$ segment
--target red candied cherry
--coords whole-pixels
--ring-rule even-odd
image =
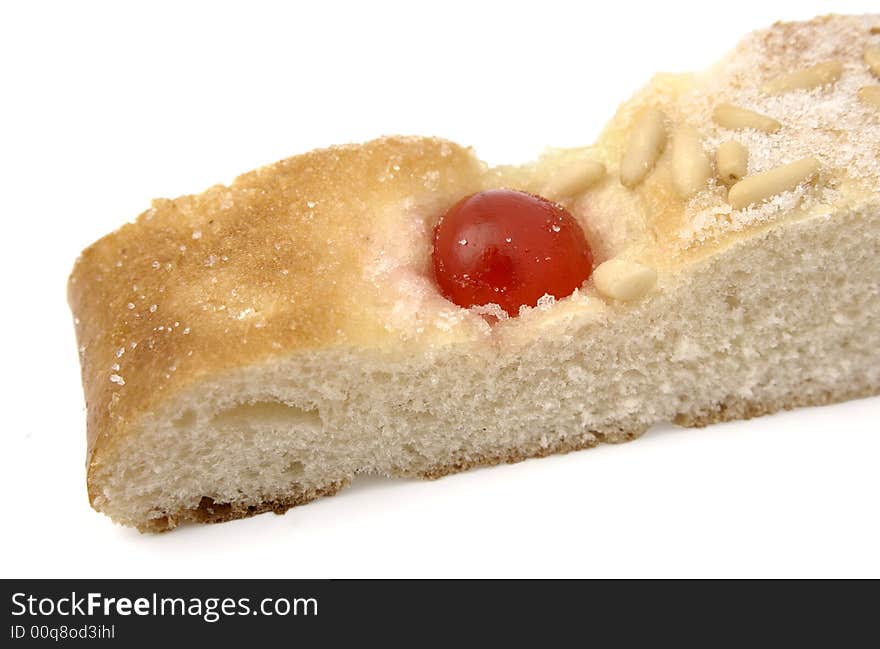
[[[447,299],[464,308],[491,303],[497,304],[511,316],[518,316],[520,305],[536,306],[538,299],[547,294],[560,298],[568,296],[591,275],[593,259],[591,250],[577,221],[563,207],[539,196],[512,190],[499,189],[480,192],[461,199],[442,216],[434,230],[432,258],[436,280],[442,293]]]

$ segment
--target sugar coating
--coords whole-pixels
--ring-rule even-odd
[[[822,176],[815,188],[803,186],[745,210],[732,211],[726,203],[724,191],[714,184],[691,199],[686,208],[680,237],[686,245],[702,242],[730,231],[740,231],[781,218],[797,207],[830,206],[839,198],[838,188],[842,181],[854,181],[875,189],[880,178],[880,117],[877,110],[858,98],[859,88],[879,82],[862,58],[866,47],[880,43],[880,35],[870,31],[880,23],[877,16],[851,17],[832,16],[798,24],[782,24],[749,34],[723,62],[698,77],[695,88],[678,98],[679,111],[702,133],[707,149],[713,151],[724,141],[734,138],[749,149],[749,175],[806,157],[816,157],[822,165]],[[800,70],[831,59],[843,64],[842,78],[830,86],[772,94],[760,92],[762,84],[784,72]],[[711,110],[720,102],[728,102],[774,117],[783,124],[779,130],[771,134],[750,129],[731,131],[718,126],[711,120]]]

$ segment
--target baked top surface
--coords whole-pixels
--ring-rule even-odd
[[[629,254],[649,260],[657,267],[674,267],[710,253],[782,221],[823,213],[874,193],[880,183],[880,119],[877,108],[858,98],[860,89],[880,83],[865,61],[866,48],[880,45],[880,15],[820,17],[808,22],[782,23],[748,34],[725,58],[704,72],[678,75],[660,74],[621,106],[595,145],[584,150],[585,154],[606,164],[610,172],[603,182],[584,194],[572,207],[585,222],[603,257]],[[749,149],[748,174],[758,173],[807,157],[816,157],[821,165],[820,180],[777,195],[764,203],[740,210],[732,209],[727,199],[727,187],[713,178],[703,190],[684,200],[673,189],[670,145],[659,159],[654,171],[633,191],[622,186],[618,180],[619,162],[634,123],[646,108],[660,108],[673,126],[693,126],[710,156],[723,141],[735,140]],[[841,77],[831,85],[778,93],[766,93],[762,86],[781,76],[830,61],[842,64]],[[714,107],[725,102],[778,119],[781,128],[771,134],[753,129],[732,130],[721,126],[712,119]]]
[[[335,345],[384,351],[487,339],[495,335],[479,314],[449,304],[434,290],[429,273],[430,231],[439,215],[462,196],[482,188],[502,186],[538,191],[548,176],[585,156],[605,162],[608,176],[568,206],[584,226],[599,262],[613,256],[632,256],[669,272],[786,220],[827,213],[877,192],[880,127],[877,111],[857,100],[858,88],[877,82],[861,59],[868,43],[880,44],[880,17],[826,17],[809,23],[781,24],[748,36],[726,60],[702,75],[659,76],[620,109],[596,146],[555,152],[528,166],[487,169],[470,150],[435,138],[385,138],[362,145],[335,147],[290,158],[243,175],[229,186],[216,186],[199,195],[157,200],[148,212],[84,250],[70,277],[70,301],[75,314],[89,417],[89,446],[93,448],[98,435],[111,436],[142,412],[206,376],[292,352]],[[712,149],[722,139],[737,138],[749,147],[751,174],[810,154],[822,162],[822,182],[787,192],[758,207],[734,212],[726,202],[726,188],[713,185],[684,202],[671,191],[666,153],[646,181],[631,191],[618,183],[618,164],[626,136],[639,112],[649,106],[661,106],[672,122],[692,124]],[[764,96],[759,86],[776,75],[832,58],[841,61],[845,72],[833,87]],[[710,118],[712,106],[724,100],[777,117],[783,126],[774,134],[720,129]],[[608,307],[586,287],[569,306],[601,318]],[[512,320],[507,327],[530,331],[534,318]]]
[[[290,158],[238,177],[231,186],[216,186],[199,195],[157,201],[135,221],[96,242],[82,253],[70,277],[69,294],[75,317],[89,417],[89,443],[93,446],[97,430],[111,430],[139,410],[148,408],[173,391],[209,373],[300,349],[329,345],[374,346],[386,338],[382,288],[365,271],[364,256],[380,236],[396,246],[412,246],[411,229],[421,227],[415,222],[405,224],[410,210],[433,215],[463,193],[476,190],[483,168],[466,149],[434,138],[386,138],[362,145],[334,147]]]

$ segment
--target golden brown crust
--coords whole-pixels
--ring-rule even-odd
[[[319,489],[311,489],[288,496],[251,505],[237,504],[218,504],[209,498],[203,498],[197,508],[180,510],[171,514],[149,520],[146,524],[138,527],[139,531],[152,533],[169,531],[181,524],[192,523],[217,523],[246,518],[271,511],[279,515],[283,514],[290,508],[307,503],[324,496],[332,496],[348,484],[349,480],[341,480],[330,483]]]
[[[418,472],[417,476],[426,479],[438,479],[445,476],[479,467],[493,466],[505,463],[510,464],[516,463],[529,459],[545,457],[556,454],[566,454],[570,452],[592,448],[601,443],[620,443],[634,440],[643,434],[646,429],[636,431],[605,433],[593,433],[580,437],[562,440],[547,447],[540,447],[527,450],[519,449],[512,449],[492,455],[461,458],[448,463],[438,465],[427,470]]]
[[[380,347],[391,338],[385,328],[386,315],[377,304],[377,289],[364,275],[361,253],[374,236],[389,231],[395,236],[394,220],[403,220],[406,206],[429,220],[475,186],[483,168],[469,150],[436,138],[387,137],[364,144],[329,148],[290,158],[243,175],[227,186],[218,185],[201,194],[154,201],[152,209],[86,249],[78,259],[69,281],[69,301],[75,318],[88,416],[88,451],[91,466],[95,450],[130,429],[133,420],[202,377],[306,349],[339,345]]]
[[[763,402],[758,400],[745,400],[733,398],[718,404],[712,411],[693,413],[681,413],[675,417],[674,422],[680,426],[701,428],[711,424],[737,420],[745,420],[799,407],[829,405],[854,399],[880,395],[880,386],[854,388],[844,387],[834,391],[827,390],[814,394],[794,394],[784,401]]]

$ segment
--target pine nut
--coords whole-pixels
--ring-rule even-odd
[[[780,122],[773,118],[754,111],[727,103],[717,104],[713,112],[713,120],[722,127],[732,130],[747,129],[752,129],[768,133],[772,133],[778,130],[781,126]]]
[[[665,148],[667,140],[666,117],[663,112],[655,108],[651,108],[644,111],[632,128],[628,142],[620,164],[620,180],[623,185],[629,188],[633,188],[642,182],[655,165],[657,160]]]
[[[880,77],[880,46],[869,46],[864,53],[864,60],[874,74]]]
[[[816,158],[810,157],[777,167],[771,170],[749,176],[732,186],[729,191],[728,200],[732,208],[738,210],[763,201],[782,192],[795,189],[799,184],[815,176],[819,172],[820,164]]]
[[[599,162],[587,159],[570,165],[552,176],[544,187],[542,195],[555,200],[574,197],[582,193],[589,187],[605,176],[606,172],[605,165]]]
[[[716,167],[720,179],[725,185],[730,186],[740,181],[746,176],[748,164],[748,149],[743,145],[736,141],[731,140],[720,144],[716,152]]]
[[[864,102],[880,110],[880,85],[874,85],[872,86],[868,86],[862,87],[859,91],[859,98]]]
[[[703,147],[701,138],[696,130],[686,125],[677,129],[674,133],[672,141],[672,159],[673,181],[680,196],[687,198],[699,191],[705,187],[712,173],[710,161]]]
[[[616,258],[604,262],[595,269],[592,275],[596,289],[606,298],[624,301],[634,300],[642,297],[646,294],[655,286],[657,279],[657,274],[655,270],[633,261]]]
[[[833,83],[838,80],[842,73],[842,64],[837,61],[827,61],[805,69],[782,75],[762,85],[762,92],[769,94],[775,94],[798,89],[808,89]]]

